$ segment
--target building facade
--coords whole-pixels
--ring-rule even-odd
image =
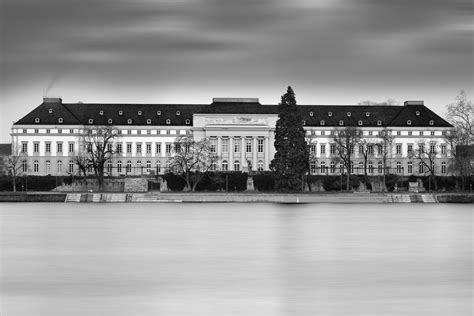
[[[274,136],[276,122],[278,118],[277,105],[263,105],[255,98],[214,98],[212,104],[103,104],[63,103],[60,98],[44,98],[43,103],[12,125],[12,151],[22,155],[23,173],[35,175],[63,175],[74,174],[78,171],[74,161],[80,147],[81,134],[86,126],[112,125],[121,134],[113,143],[118,152],[107,166],[108,175],[136,175],[168,172],[168,160],[173,154],[173,143],[178,136],[187,135],[196,139],[209,138],[211,143],[211,150],[218,154],[219,159],[214,169],[224,171],[267,171],[275,153]],[[343,171],[337,159],[337,149],[333,138],[336,130],[355,125],[360,130],[365,149],[356,144],[354,151],[352,173],[362,173],[365,168],[369,175],[382,175],[383,161],[380,143],[382,133],[389,133],[392,137],[390,149],[386,162],[392,173],[403,175],[426,175],[427,167],[411,154],[421,148],[434,152],[434,170],[437,175],[447,175],[451,173],[450,166],[452,162],[451,149],[445,137],[453,127],[424,105],[422,101],[407,101],[403,106],[371,105],[298,105],[313,159],[310,164],[312,174],[338,174]],[[365,159],[362,150],[368,155]]]

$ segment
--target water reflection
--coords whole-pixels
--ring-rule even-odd
[[[198,204],[1,204],[1,282],[2,312],[6,315],[358,315],[472,315],[472,213],[469,206],[435,205],[355,205]]]

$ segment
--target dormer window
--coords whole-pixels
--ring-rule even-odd
[[[50,115],[51,114],[53,113],[53,109],[49,109],[48,111]]]
[[[35,123],[40,123],[40,118],[35,118]]]
[[[93,119],[89,119],[88,122],[89,124],[93,124]]]
[[[370,117],[370,112],[366,112],[365,115],[366,117]]]
[[[339,125],[342,125],[340,126],[344,125],[344,121],[342,120],[340,120],[339,123]]]
[[[132,119],[127,119],[127,124],[130,124],[128,125],[132,124]]]
[[[417,111],[415,112],[416,116],[420,116],[420,111]]]
[[[112,119],[108,119],[108,124],[112,124],[113,122],[113,120]]]
[[[323,120],[321,120],[320,123],[320,125],[324,126],[325,125],[325,121]]]
[[[363,124],[363,123],[360,119],[358,122],[359,127],[360,126],[364,125]]]
[[[137,113],[139,117],[140,116],[142,115],[142,111],[138,111]]]
[[[407,120],[406,124],[409,125],[411,125],[412,124],[411,120]]]
[[[180,116],[180,111],[176,111],[176,116]]]
[[[100,110],[99,113],[99,115],[103,116],[104,115],[104,111],[102,110]]]
[[[161,116],[161,111],[157,111],[157,115],[160,116]]]
[[[169,119],[167,119],[166,122],[166,124],[169,124],[167,125],[171,124],[171,120]]]
[[[331,117],[332,117],[332,112],[328,112],[328,116]]]
[[[151,119],[147,119],[147,124],[151,124]]]
[[[312,118],[314,115],[314,113],[313,112],[309,112],[309,114]]]
[[[347,116],[350,117],[351,117],[351,112],[347,112]]]
[[[58,123],[61,123],[59,124],[63,123],[63,118],[58,118]]]
[[[429,125],[432,125],[430,126],[434,125],[434,121],[432,120],[430,120],[429,123]]]
[[[123,111],[121,110],[119,110],[118,115],[121,116],[123,115]]]
[[[378,120],[377,122],[377,126],[381,126],[382,125],[382,121]]]
[[[185,121],[186,125],[189,125],[190,123],[190,119],[186,119]]]

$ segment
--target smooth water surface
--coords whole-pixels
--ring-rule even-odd
[[[473,315],[473,205],[433,204],[386,204],[372,205],[324,204],[292,205],[264,204],[108,204],[19,204],[2,203],[0,207],[1,315],[313,315]]]

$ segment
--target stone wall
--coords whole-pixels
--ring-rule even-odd
[[[145,178],[125,178],[124,187],[124,192],[147,192],[148,190],[148,180]]]

